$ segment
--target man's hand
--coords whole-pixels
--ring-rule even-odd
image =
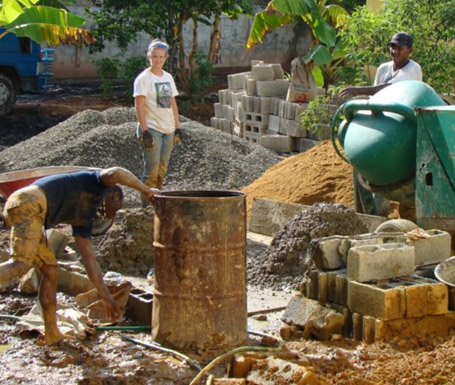
[[[180,128],[176,128],[175,130],[174,137],[174,142],[172,143],[177,144],[181,142],[181,136],[180,138],[181,133],[181,129]]]
[[[141,142],[146,151],[152,150],[154,142],[153,135],[147,130],[142,132]]]
[[[344,88],[339,94],[339,98],[340,97],[344,99],[349,99],[355,96],[358,96],[361,92],[358,87],[346,87],[348,88]]]
[[[109,300],[103,300],[103,304],[106,311],[107,318],[108,318],[110,322],[114,322],[118,320],[122,315],[122,310],[121,308],[115,300],[111,299]]]
[[[154,195],[160,193],[160,190],[155,188],[149,188],[149,190],[148,191],[143,193],[143,194],[149,201],[153,203],[153,199]]]

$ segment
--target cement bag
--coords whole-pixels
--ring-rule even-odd
[[[300,57],[296,57],[291,63],[291,80],[286,99],[287,102],[305,103],[314,99],[317,95],[317,88],[315,80],[312,74],[312,65],[302,63]]]

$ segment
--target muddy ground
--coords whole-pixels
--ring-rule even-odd
[[[119,332],[107,331],[98,331],[82,340],[66,341],[57,346],[45,347],[37,345],[37,334],[31,332],[19,333],[15,328],[16,316],[25,315],[36,301],[36,295],[25,296],[16,291],[0,294],[0,383],[5,384],[81,384],[85,385],[112,384],[161,384],[178,385],[189,384],[199,371],[188,364],[168,354],[146,348],[121,339]],[[305,368],[310,375],[303,379],[278,379],[279,361],[259,364],[254,369],[256,373],[265,373],[262,378],[250,376],[247,384],[339,384],[364,385],[387,384],[455,384],[455,337],[441,338],[428,338],[424,340],[396,338],[392,341],[375,343],[370,345],[335,335],[328,341],[299,340],[283,342],[280,338],[281,312],[268,313],[264,316],[249,317],[249,321],[255,330],[274,335],[290,354],[276,353],[271,355],[288,363],[285,370],[292,372],[292,364],[296,363]],[[79,111],[88,108],[102,110],[122,103],[100,99],[99,92],[90,88],[80,96],[68,91],[56,92],[53,98],[22,98],[13,113],[0,121],[0,145],[9,146],[36,134]],[[278,307],[286,304],[293,293],[250,288],[248,294],[248,305],[249,311]],[[214,356],[214,352],[185,352],[204,367]],[[250,242],[248,246],[248,256],[251,260],[265,252],[267,245]],[[59,293],[58,298],[59,308],[75,307],[74,297]],[[226,375],[228,367],[226,359],[209,372],[217,377]],[[151,342],[150,332],[124,333],[142,341]],[[0,249],[4,253],[7,245],[8,231],[0,228]],[[150,287],[142,274],[131,278],[136,286],[146,288]],[[266,340],[250,335],[247,344],[257,346],[265,344]],[[207,383],[206,377],[198,383]]]

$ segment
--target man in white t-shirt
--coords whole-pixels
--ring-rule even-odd
[[[419,64],[409,58],[413,50],[413,40],[412,36],[405,32],[400,32],[395,34],[389,42],[390,52],[392,59],[391,61],[381,64],[378,68],[376,73],[374,85],[370,86],[347,87],[340,92],[339,96],[343,98],[349,98],[360,95],[373,95],[380,90],[396,82],[404,80],[417,80],[422,81],[422,71]]]

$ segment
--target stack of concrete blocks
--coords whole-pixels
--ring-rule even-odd
[[[286,96],[289,85],[289,81],[284,78],[284,72],[280,64],[265,64],[261,61],[252,63],[251,71],[242,73],[228,75],[228,89],[218,91],[219,103],[214,104],[215,116],[211,120],[212,127],[231,134],[236,135],[253,143],[259,143],[259,140],[262,136],[276,133],[268,130],[272,103],[274,99],[284,100]],[[284,138],[285,144],[292,141],[288,138]],[[289,143],[284,149],[288,152],[290,148]]]
[[[315,266],[301,286],[301,291],[306,300],[310,299],[335,310],[345,316],[343,335],[370,343],[380,340],[402,339],[425,337],[429,335],[448,336],[455,328],[455,304],[449,300],[449,286],[435,279],[433,272],[435,265],[447,259],[451,251],[451,237],[449,233],[439,230],[428,230],[423,237],[413,237],[403,233],[388,233],[368,234],[352,237],[335,236],[314,240],[309,250]]]

